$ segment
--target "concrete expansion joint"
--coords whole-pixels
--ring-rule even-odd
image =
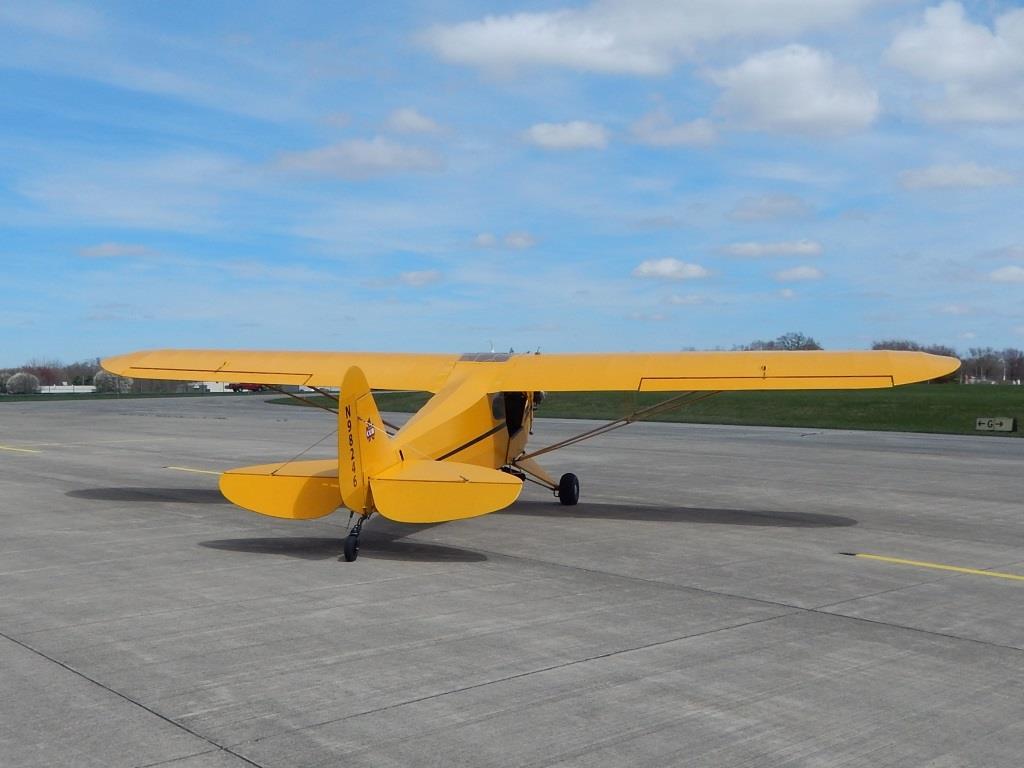
[[[1019,653],[1024,653],[1024,648],[947,633],[924,629],[903,624],[867,618],[834,613],[816,608],[800,609],[808,612],[831,617],[907,631],[919,634],[1005,650],[1013,651]]]
[[[316,722],[291,729],[287,732],[295,733],[360,717],[369,716],[415,704],[532,676],[618,656],[668,645],[677,642],[768,622],[798,613],[799,609],[786,613],[753,619],[726,626],[669,638],[650,643],[615,650],[486,681],[398,702],[391,704],[339,717]],[[236,748],[244,744],[253,744],[281,734],[271,736],[234,743],[231,748]]]
[[[815,607],[809,607],[704,588],[685,585],[679,585],[654,579],[617,574],[606,571],[550,562],[541,559],[480,550],[491,556],[548,565],[559,569],[579,571],[594,575],[601,575],[617,580],[635,581],[675,590],[693,592],[737,599],[782,608],[793,609],[788,612],[759,621],[771,620],[802,612],[868,623],[928,635],[996,648],[1020,652],[1024,652],[1024,648],[1002,644],[890,622],[869,619],[830,612],[825,609],[848,601],[842,601]],[[890,590],[885,590],[879,594],[906,589],[906,585]],[[941,579],[921,581],[912,586],[940,581]],[[725,627],[715,631],[740,628],[745,625],[741,624],[733,627]],[[853,553],[841,552],[837,555],[849,555]],[[862,599],[862,595],[855,599]]]
[[[205,754],[219,751],[227,753],[249,765],[259,768],[267,768],[247,758],[228,747],[220,744],[133,698],[93,678],[81,671],[12,636],[0,631],[0,636],[14,644],[62,668],[76,676],[125,701],[139,708],[198,739],[210,744],[214,749],[201,752],[196,754]],[[196,755],[188,755],[149,765],[157,765],[170,763]]]
[[[256,763],[236,753],[225,747],[218,747],[213,749],[204,750],[191,754],[136,766],[136,768],[159,768],[159,766],[172,766],[177,763],[208,755],[214,755],[220,753],[228,754],[258,768],[267,768],[261,764]]]

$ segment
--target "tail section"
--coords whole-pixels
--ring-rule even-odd
[[[387,434],[364,373],[358,366],[351,366],[343,379],[339,400],[338,459],[338,479],[342,501],[347,508],[359,514],[366,514],[374,508],[370,487],[370,477],[387,469],[401,461],[401,455],[393,446]]]
[[[353,365],[347,372],[342,383],[339,399],[339,448],[337,481],[344,506],[361,515],[376,511],[387,518],[401,522],[428,523],[459,519],[485,514],[509,506],[518,496],[523,483],[512,475],[490,468],[453,462],[405,458],[387,435],[366,378],[361,369]]]
[[[329,460],[295,461],[227,470],[221,477],[220,488],[226,497],[240,506],[270,516],[297,519],[312,519],[332,513],[340,502],[350,510],[364,516],[375,510],[391,520],[409,523],[433,523],[479,516],[512,505],[523,487],[520,478],[498,470],[472,464],[426,459],[405,459],[386,432],[365,375],[359,367],[353,366],[345,373],[338,402],[338,461]]]

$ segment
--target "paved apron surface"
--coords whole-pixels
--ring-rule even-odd
[[[1024,576],[1024,440],[663,424],[639,425],[542,459],[553,475],[572,470],[581,477],[582,502],[563,509],[542,489],[530,486],[512,509],[480,519],[419,528],[374,519],[365,528],[359,561],[339,562],[346,513],[314,521],[277,521],[240,510],[220,499],[215,477],[165,467],[213,470],[292,457],[325,437],[305,458],[331,456],[332,417],[320,411],[264,405],[260,396],[221,398],[1,404],[0,428],[0,765],[7,766],[485,766],[1021,766],[1024,753],[1024,581],[938,569],[935,564]],[[586,422],[541,421],[532,448],[588,428]],[[841,552],[879,555],[913,563],[844,556]]]

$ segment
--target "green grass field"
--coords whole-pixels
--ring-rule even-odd
[[[659,415],[657,421],[718,424],[774,426],[1016,436],[1021,434],[975,432],[975,419],[979,417],[1006,416],[1024,420],[1024,387],[1012,386],[942,384],[922,384],[882,390],[765,392],[731,392],[719,394],[693,406]],[[541,417],[576,418],[611,420],[625,415],[640,407],[656,403],[668,396],[660,394],[611,393],[550,393],[538,410]],[[379,407],[383,410],[412,412],[420,408],[429,396],[423,393],[390,393],[377,396]],[[277,398],[268,402],[301,405],[291,398]]]
[[[73,393],[17,395],[0,394],[0,404],[7,402],[35,402],[40,403],[57,401],[106,400],[181,397],[231,396],[235,393],[221,393],[190,392],[186,393],[87,393],[71,394]]]

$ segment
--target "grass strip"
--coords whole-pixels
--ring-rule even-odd
[[[687,408],[659,415],[656,421],[715,424],[893,431],[1021,437],[1021,432],[1009,433],[976,432],[975,421],[978,417],[1006,416],[1015,418],[1019,425],[1024,415],[1024,386],[965,385],[949,384],[921,384],[889,389],[823,391],[724,392]],[[657,403],[671,395],[663,393],[600,392],[548,393],[537,414],[542,417],[610,420],[624,416],[639,408]],[[382,411],[415,412],[430,398],[428,393],[383,393],[375,396]],[[301,406],[290,398],[276,398],[268,402]],[[331,405],[331,401],[324,399],[322,404]]]

